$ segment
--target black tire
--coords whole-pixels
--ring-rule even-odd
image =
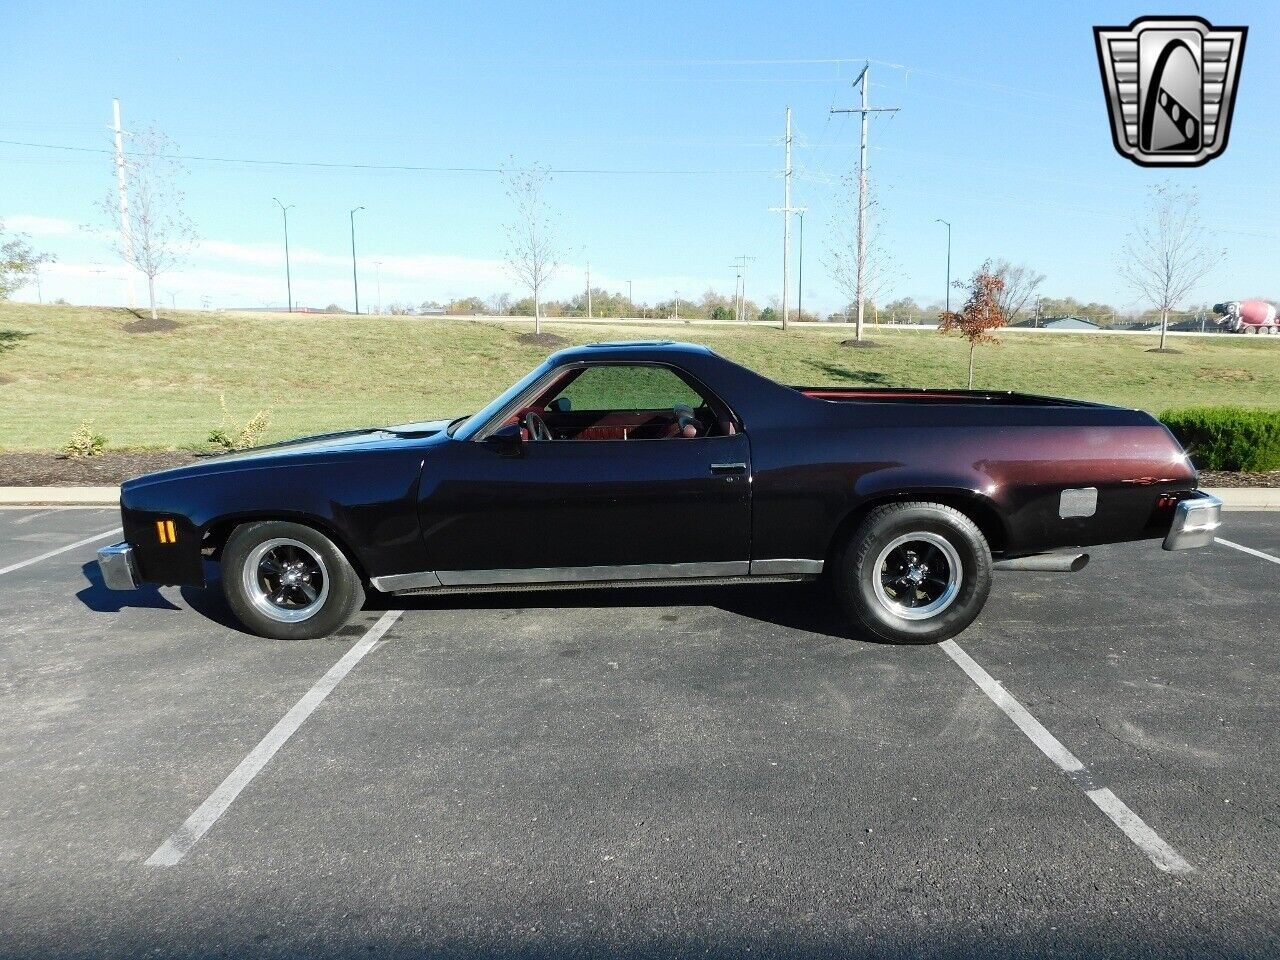
[[[325,535],[310,527],[286,521],[263,521],[241,525],[234,530],[224,548],[221,559],[223,592],[230,607],[245,627],[259,636],[282,640],[314,639],[328,636],[344,626],[361,607],[365,598],[361,579],[341,551]]]
[[[930,502],[900,502],[877,507],[867,515],[845,543],[835,562],[833,585],[842,606],[861,632],[880,641],[898,644],[934,644],[957,635],[972,623],[984,606],[990,590],[992,559],[987,539],[969,517],[954,508]],[[959,577],[953,585],[951,574],[958,560]]]

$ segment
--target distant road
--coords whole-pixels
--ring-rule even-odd
[[[779,322],[751,322],[677,318],[557,317],[543,317],[543,322],[568,325],[608,325],[732,327],[737,326],[782,328]],[[1059,330],[1044,328],[1006,327],[999,330],[1001,334],[1008,333],[1092,335],[1119,335],[1157,337],[1160,331],[1113,330],[1105,329],[1095,331]],[[493,315],[440,315],[430,315],[442,319],[456,319],[492,322],[533,321],[531,316]],[[880,324],[866,323],[865,328],[870,331],[891,330],[936,332],[937,324]],[[853,330],[856,324],[837,322],[806,322],[792,321],[788,327],[840,330]],[[1168,335],[1172,337],[1226,337],[1245,336],[1218,330],[1208,330],[1204,332],[1186,332],[1169,330]]]

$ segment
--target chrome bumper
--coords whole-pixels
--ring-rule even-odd
[[[105,587],[112,590],[132,590],[137,588],[140,584],[133,548],[125,541],[99,549],[97,553],[99,567]]]
[[[1178,503],[1171,527],[1163,542],[1164,550],[1178,550],[1202,547],[1210,544],[1220,524],[1221,500],[1202,491],[1194,491],[1193,496]]]

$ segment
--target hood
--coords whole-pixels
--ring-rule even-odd
[[[442,438],[451,420],[433,420],[384,427],[356,429],[302,437],[241,451],[215,454],[195,463],[148,474],[126,481],[125,487],[249,468],[272,466],[311,459],[345,455],[356,452],[392,451]]]

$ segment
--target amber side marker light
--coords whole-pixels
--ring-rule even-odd
[[[176,535],[174,521],[170,520],[156,520],[156,527],[159,540],[161,544],[171,544],[176,543]]]

